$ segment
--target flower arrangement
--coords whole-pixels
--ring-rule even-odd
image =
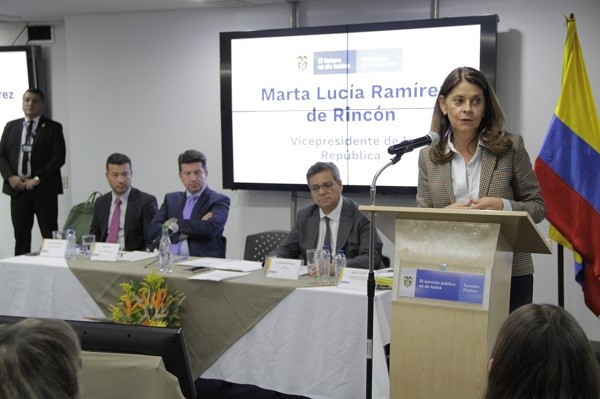
[[[116,304],[109,306],[112,320],[116,323],[125,324],[165,327],[179,327],[180,322],[179,318],[179,314],[182,301],[185,299],[185,295],[177,290],[171,291],[167,288],[165,279],[154,271],[145,277],[139,285],[133,281],[119,284],[124,294],[117,298]]]

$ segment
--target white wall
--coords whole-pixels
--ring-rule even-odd
[[[221,192],[221,172],[219,66],[218,33],[222,31],[264,29],[289,27],[290,17],[288,4],[234,9],[214,9],[67,17],[65,25],[56,27],[56,43],[44,47],[49,61],[53,117],[64,124],[68,143],[68,163],[62,172],[70,177],[70,189],[60,200],[62,222],[71,204],[81,202],[94,190],[107,191],[103,174],[106,156],[115,151],[124,152],[133,159],[134,186],[157,195],[160,203],[165,192],[182,189],[177,174],[176,156],[185,149],[196,148],[206,153],[209,159],[209,185]],[[592,72],[600,68],[600,28],[596,22],[600,14],[600,3],[595,0],[494,0],[484,1],[462,0],[447,1],[441,0],[439,17],[491,14],[499,14],[497,93],[505,108],[509,129],[523,134],[530,155],[533,160],[539,151],[559,96],[563,47],[566,34],[564,16],[574,12],[594,94],[600,97],[600,76]],[[421,19],[431,17],[431,0],[333,0],[327,1],[309,0],[299,4],[299,25],[309,26]],[[289,228],[291,195],[285,192],[223,191],[233,199],[226,230],[229,257],[242,258],[245,235],[272,228]],[[599,322],[583,304],[580,287],[572,279],[571,255],[567,252],[565,279],[567,309],[575,315],[592,339],[600,340]],[[557,303],[556,255],[534,255],[536,267],[534,301]],[[12,255],[12,233],[6,197],[1,200],[0,257]],[[10,45],[22,26],[3,23],[0,27],[0,45]],[[377,204],[414,205],[414,198],[380,195]],[[368,193],[351,196],[361,203],[368,203]],[[383,252],[393,257],[392,245],[385,239]],[[299,207],[310,202],[303,193],[298,201]],[[539,227],[545,236],[549,226],[544,222]],[[460,48],[460,42],[439,44]]]

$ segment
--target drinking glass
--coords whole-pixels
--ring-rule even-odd
[[[315,252],[317,275],[317,281],[319,285],[330,285],[331,283],[330,277],[331,271],[331,257],[328,251],[326,252],[322,250],[318,250]]]
[[[85,234],[87,235],[82,235],[82,246],[83,254],[86,259],[90,259],[91,255],[92,247],[95,242],[95,235],[91,234]]]
[[[316,267],[316,259],[315,255],[316,251],[315,249],[308,249],[306,252],[306,263],[305,261],[309,274],[310,274],[311,269],[317,268]]]
[[[61,240],[65,238],[64,233],[64,231],[60,230],[54,230],[52,233],[52,238],[54,239]]]

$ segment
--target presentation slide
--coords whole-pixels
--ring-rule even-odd
[[[7,122],[11,120],[23,117],[22,104],[22,97],[24,93],[29,87],[27,57],[26,51],[0,51],[0,125],[2,130]]]
[[[387,152],[388,147],[404,140],[421,137],[429,133],[432,112],[441,84],[449,72],[460,66],[480,67],[482,39],[481,24],[423,28],[265,37],[235,38],[231,39],[231,133],[233,181],[237,184],[306,184],[305,174],[309,166],[318,161],[333,162],[339,167],[343,184],[353,186],[370,186],[376,172],[394,157]],[[401,161],[380,176],[378,186],[416,187],[418,176],[418,149],[403,156]]]

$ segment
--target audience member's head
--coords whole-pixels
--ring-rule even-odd
[[[307,182],[315,204],[321,208],[326,215],[332,212],[338,205],[341,198],[343,187],[338,167],[333,162],[317,162],[308,169],[306,176]]]
[[[81,368],[80,345],[76,332],[65,321],[53,319],[26,319],[14,324],[0,325],[0,399],[74,399],[79,398],[79,388],[78,379]]]
[[[590,344],[584,332],[573,316],[563,309],[553,305],[530,304],[521,307],[511,313],[500,329],[489,363],[488,387],[485,395],[485,399],[516,398],[564,399],[587,398],[600,398],[600,372]]]

